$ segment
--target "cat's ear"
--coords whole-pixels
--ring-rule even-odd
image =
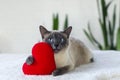
[[[39,28],[42,38],[44,38],[45,34],[47,34],[51,32],[49,31],[44,27],[41,25],[40,24]]]
[[[69,36],[72,30],[72,26],[69,27],[62,32],[64,33],[68,36],[66,37],[69,38]]]

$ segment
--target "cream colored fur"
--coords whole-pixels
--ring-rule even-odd
[[[69,71],[70,70],[71,70],[80,65],[83,64],[89,63],[91,58],[92,58],[92,55],[90,51],[81,41],[74,38],[71,38],[68,40],[69,42],[68,46],[67,46],[59,52],[60,53],[55,54],[55,60],[57,68],[63,67],[69,65],[70,67]]]

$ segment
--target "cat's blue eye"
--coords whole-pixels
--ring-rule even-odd
[[[48,41],[51,41],[51,38],[49,38]]]
[[[62,37],[61,42],[64,42],[64,39]]]
[[[50,38],[47,40],[50,42],[54,41]]]

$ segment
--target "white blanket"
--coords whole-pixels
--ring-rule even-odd
[[[47,75],[43,76],[39,75],[40,76],[34,75],[30,76],[26,75],[24,75],[21,68],[22,68],[22,66],[29,54],[22,54],[24,53],[18,54],[12,54],[10,53],[0,54],[0,80],[120,80],[120,52],[118,51],[93,51],[95,62],[93,63],[88,64],[84,65],[82,65],[74,70],[70,72],[60,76],[55,77],[51,75]]]

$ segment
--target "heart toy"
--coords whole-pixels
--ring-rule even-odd
[[[54,52],[51,46],[47,43],[43,42],[38,42],[40,43],[35,44],[32,49],[32,55],[34,59],[34,61],[31,65],[27,65],[26,63],[23,64],[22,69],[24,74],[31,75],[48,75],[52,73],[56,68],[54,57]]]

